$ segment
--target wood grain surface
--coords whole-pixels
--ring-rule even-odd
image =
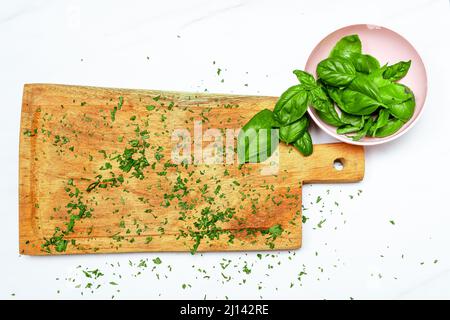
[[[205,135],[209,129],[218,129],[223,134],[214,147],[226,142],[225,129],[238,129],[263,108],[273,109],[277,97],[248,96],[102,88],[44,84],[28,84],[24,86],[20,141],[19,203],[20,253],[29,255],[165,251],[211,251],[293,249],[301,247],[301,190],[303,182],[357,182],[364,176],[364,148],[340,143],[315,145],[313,156],[304,157],[293,147],[280,143],[278,167],[272,158],[261,164],[204,163],[202,149],[193,145],[195,123]],[[174,164],[171,155],[174,146],[178,143],[173,134],[176,128],[192,135],[190,165]],[[224,147],[222,159],[233,159],[232,150]],[[343,170],[337,171],[332,164],[338,158],[344,165]],[[204,141],[200,144],[204,151],[211,141]]]

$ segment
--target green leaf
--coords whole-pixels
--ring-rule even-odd
[[[308,131],[306,131],[300,138],[295,141],[293,145],[305,156],[308,156],[312,154],[313,150],[312,138]]]
[[[378,87],[374,84],[374,83],[367,75],[363,74],[359,74],[350,84],[347,89],[361,93],[368,96],[374,100],[381,102],[381,99]]]
[[[316,71],[318,76],[325,84],[337,87],[342,87],[348,85],[356,76],[356,72],[355,68],[352,63],[348,60],[344,58],[338,57],[332,57],[321,61],[318,65]]]
[[[362,128],[358,126],[346,125],[344,126],[340,127],[335,131],[339,134],[344,134],[353,133],[358,131]]]
[[[360,54],[362,50],[362,45],[358,35],[354,34],[356,35],[352,35],[346,36],[340,39],[336,44],[332,50],[330,54],[330,57],[345,57],[349,58],[352,53],[358,53]]]
[[[325,112],[329,109],[327,104],[331,103],[331,102],[328,96],[325,91],[324,87],[320,86],[317,86],[316,88],[310,91],[309,92],[309,99],[308,104],[310,105],[317,110]]]
[[[368,75],[367,74],[368,79],[374,83],[374,85],[378,87],[378,88],[391,84],[392,82],[383,78],[383,73],[387,66],[386,65],[382,67],[381,68],[374,71]]]
[[[309,91],[309,93],[312,97],[317,98],[323,100],[329,100],[329,98],[326,90],[326,86],[319,80],[318,82],[317,80],[317,87]]]
[[[271,128],[280,126],[274,117],[274,113],[266,108],[255,115],[240,131],[238,137],[238,158],[240,163],[251,162],[262,162],[271,156],[276,146],[272,146],[272,133]]]
[[[380,64],[378,60],[374,57],[368,54],[352,53],[349,57],[355,68],[357,72],[360,72],[365,74],[369,74],[375,71],[380,68]]]
[[[352,135],[352,140],[355,141],[357,141],[366,136],[368,132],[373,125],[374,122],[372,118],[370,116],[366,121],[363,128],[356,134],[353,137]]]
[[[295,122],[286,126],[284,126],[280,127],[280,139],[285,142],[287,143],[291,143],[295,141],[304,134],[306,130],[307,130],[309,125],[309,121],[307,117],[303,116],[302,118]]]
[[[55,243],[55,250],[58,252],[65,252],[68,244],[69,242],[68,240],[60,239]]]
[[[389,106],[389,110],[392,115],[398,119],[403,121],[405,122],[412,118],[415,108],[415,101],[414,97],[412,98],[407,100],[401,103]]]
[[[319,81],[318,83],[318,87],[314,89],[309,92],[309,104],[315,109],[318,116],[325,122],[330,125],[335,126],[340,126],[344,124],[340,119],[338,114],[333,103],[328,96],[326,92],[326,87],[323,87]]]
[[[158,265],[162,263],[161,259],[158,257],[157,257],[151,261],[153,261],[153,263]]]
[[[339,116],[334,108],[334,107],[332,104],[329,112],[325,112],[317,111],[318,116],[326,123],[330,125],[335,126],[337,127],[342,125],[343,123],[340,121]]]
[[[305,113],[307,109],[308,103],[308,93],[302,85],[297,85],[291,87],[284,92],[280,97],[275,106],[274,110],[275,118],[283,125],[287,125],[301,118]]]
[[[283,228],[278,224],[277,224],[265,230],[261,230],[261,233],[264,235],[269,235],[270,238],[274,240],[282,234],[283,230]]]
[[[375,111],[379,107],[380,103],[372,98],[362,93],[348,89],[335,89],[329,88],[329,93],[331,98],[335,101],[339,108],[346,112],[350,114],[357,115],[369,115]]]
[[[317,87],[316,81],[314,77],[310,74],[304,71],[300,70],[294,70],[293,72],[297,77],[297,78],[302,85],[308,90],[311,90]]]
[[[414,99],[414,96],[411,90],[406,86],[402,84],[394,83],[390,83],[386,85],[379,88],[379,93],[381,101],[388,107],[397,104],[404,102],[410,99]]]
[[[393,134],[399,130],[404,124],[404,122],[400,120],[396,119],[392,119],[388,121],[386,125],[378,129],[376,133],[375,132],[374,137],[384,137],[389,136]]]
[[[386,109],[381,109],[374,124],[370,129],[368,133],[368,135],[373,136],[375,136],[379,128],[383,127],[384,126],[388,124],[389,118],[390,115],[388,110]]]
[[[403,78],[408,72],[411,64],[411,60],[407,61],[402,61],[395,64],[387,67],[384,71],[383,74],[383,78],[392,81],[397,81]]]
[[[340,118],[342,122],[348,125],[354,126],[358,128],[358,130],[362,128],[364,125],[364,120],[365,120],[364,116],[360,116],[349,114],[343,111],[342,110]]]
[[[325,122],[330,125],[338,127],[344,124],[341,120],[337,112],[333,103],[329,102],[323,104],[328,108],[324,111],[321,111],[317,110],[317,113],[320,118]]]
[[[263,109],[250,119],[250,121],[242,128],[244,131],[250,128],[252,128],[256,130],[260,129],[276,127],[277,127],[281,126],[275,118],[273,112],[267,109]]]
[[[331,100],[326,92],[327,88],[322,84],[320,80],[317,81],[318,87],[315,89],[309,92],[310,99],[309,104],[315,108],[318,116],[325,122],[330,125],[338,127],[344,124],[340,119],[339,115],[336,111],[333,101]]]

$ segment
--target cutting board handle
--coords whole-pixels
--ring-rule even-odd
[[[281,161],[286,161],[290,162],[288,168],[292,168],[293,173],[301,177],[304,183],[329,183],[354,182],[361,181],[364,176],[365,165],[364,158],[364,147],[341,143],[324,144],[314,145],[314,151],[312,155],[308,157],[296,156],[285,154],[283,158],[283,151]]]

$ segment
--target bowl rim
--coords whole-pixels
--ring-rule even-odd
[[[388,28],[374,24],[352,24],[337,29],[329,33],[318,42],[309,55],[305,65],[305,70],[313,54],[325,39],[331,35],[339,31],[344,29],[364,26],[369,28],[384,29],[389,31],[397,35],[410,45],[417,54],[417,56],[424,68],[425,83],[424,84],[424,98],[423,103],[415,118],[402,130],[392,135],[381,138],[377,138],[371,141],[354,141],[344,135],[341,135],[331,131],[325,126],[323,121],[316,116],[313,106],[308,106],[307,111],[309,115],[317,126],[330,136],[342,142],[354,145],[367,146],[379,145],[385,143],[392,141],[400,137],[409,131],[421,117],[425,108],[425,104],[428,91],[428,78],[424,62],[416,48],[404,37],[400,34]]]

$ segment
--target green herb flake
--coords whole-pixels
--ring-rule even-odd
[[[158,257],[152,260],[154,264],[158,265],[162,263],[161,259]]]

